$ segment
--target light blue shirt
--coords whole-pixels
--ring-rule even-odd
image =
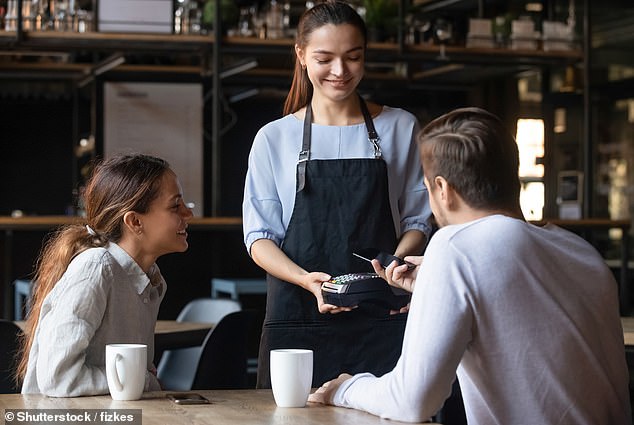
[[[147,275],[137,264],[118,244],[109,243],[106,247],[89,249],[76,256],[71,262],[63,276],[44,300],[29,357],[22,393],[41,393],[49,396],[68,397],[109,393],[105,371],[105,345],[112,343],[139,343],[147,345],[148,369],[153,369],[154,343],[154,333],[159,307],[166,290],[166,284],[155,263]],[[155,376],[147,371],[145,391],[160,390],[160,386]]]
[[[263,126],[256,136],[251,150],[246,178],[243,205],[243,219],[244,241],[249,252],[254,241],[264,238],[272,240],[279,246],[284,239],[294,209],[296,180],[296,168],[303,137],[303,121],[291,114]],[[431,228],[429,221],[431,214],[427,193],[423,180],[416,139],[419,128],[416,118],[412,114],[401,109],[384,106],[382,112],[374,118],[374,125],[379,136],[383,159],[387,163],[390,205],[397,237],[409,230],[420,230],[429,236]],[[346,126],[329,126],[312,124],[312,141],[310,159],[374,158],[374,150],[369,140],[365,123]]]

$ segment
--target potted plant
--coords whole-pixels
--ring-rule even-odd
[[[226,34],[228,28],[237,26],[239,12],[236,3],[232,0],[219,0],[220,8],[220,15],[223,33]],[[202,18],[202,24],[204,29],[208,31],[213,31],[214,27],[215,13],[216,0],[206,0],[203,5]]]
[[[368,31],[368,40],[375,42],[383,41],[388,38],[396,27],[395,23],[398,18],[398,0],[363,0],[363,6],[365,9],[365,14],[364,18]]]

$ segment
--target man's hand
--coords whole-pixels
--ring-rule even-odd
[[[387,268],[383,268],[379,261],[375,259],[372,260],[372,264],[375,272],[391,285],[408,291],[413,292],[417,274],[423,259],[423,256],[407,256],[404,260],[417,266],[409,271],[407,265],[398,265],[396,261],[393,261]]]
[[[308,402],[311,402],[325,404],[333,404],[333,399],[335,394],[341,385],[353,376],[349,374],[343,373],[337,378],[333,380],[329,381],[325,383],[312,394],[309,395]]]

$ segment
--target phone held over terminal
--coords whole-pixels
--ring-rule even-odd
[[[386,253],[374,248],[365,248],[353,253],[353,255],[369,262],[373,259],[377,259],[382,266],[386,268],[395,260],[399,266],[405,264],[408,266],[408,270],[415,268],[415,265],[406,261],[399,257]]]
[[[167,398],[173,401],[178,404],[182,405],[205,404],[210,404],[209,400],[203,396],[197,393],[173,393],[171,394],[167,394]]]

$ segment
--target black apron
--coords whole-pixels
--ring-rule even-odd
[[[370,264],[351,255],[357,249],[372,247],[388,252],[394,252],[397,242],[389,201],[387,167],[381,156],[378,137],[364,99],[359,98],[370,142],[374,147],[376,158],[324,160],[310,160],[312,112],[310,102],[306,108],[302,149],[297,168],[297,190],[293,213],[281,248],[290,259],[308,271],[323,271],[334,276],[345,273],[373,271]],[[257,388],[270,388],[270,350],[281,348],[305,348],[314,350],[313,388],[343,373],[370,372],[379,376],[393,369],[400,355],[406,319],[406,314],[389,315],[387,310],[377,311],[375,307],[361,305],[355,310],[332,315],[319,313],[314,295],[301,287],[267,275],[267,304],[259,351]]]

